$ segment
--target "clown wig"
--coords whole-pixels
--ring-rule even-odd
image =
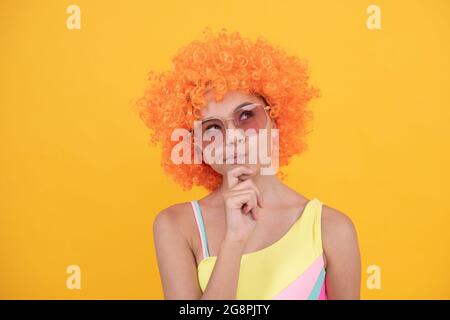
[[[179,128],[192,129],[194,121],[200,118],[200,109],[207,104],[205,93],[212,88],[215,101],[221,101],[228,90],[238,90],[262,97],[270,107],[269,114],[279,130],[279,166],[287,165],[292,156],[299,154],[306,149],[305,136],[308,132],[307,124],[312,118],[312,111],[307,107],[310,100],[320,95],[319,90],[308,84],[309,77],[307,62],[299,57],[288,55],[281,49],[269,43],[260,36],[255,41],[242,37],[238,32],[230,33],[224,28],[215,33],[208,28],[204,29],[204,39],[194,41],[179,50],[172,60],[172,69],[161,72],[149,72],[148,85],[143,96],[137,102],[138,112],[145,125],[150,128],[150,141],[152,145],[160,144],[162,148],[162,167],[185,191],[195,186],[202,186],[212,191],[221,185],[222,176],[206,164],[174,164],[171,159],[171,150],[180,141],[171,141],[171,135],[174,129]]]

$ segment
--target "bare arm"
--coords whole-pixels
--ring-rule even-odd
[[[203,299],[235,299],[240,267],[240,261],[243,250],[243,243],[230,239],[226,239],[222,242],[214,268],[207,286],[203,295],[199,286],[197,274],[197,268],[195,258],[186,236],[182,232],[179,227],[180,222],[175,209],[169,208],[159,213],[156,218],[153,225],[154,238],[159,270],[161,278],[165,299],[184,299],[188,300]]]
[[[329,299],[348,299],[353,300],[360,299],[361,271],[360,253],[359,248],[356,230],[350,218],[344,214],[330,207],[323,206],[322,225],[322,235],[323,245],[327,263],[327,271],[326,275],[327,293]]]
[[[239,166],[229,171],[227,181],[229,187],[223,195],[226,217],[226,235],[221,244],[213,270],[204,293],[202,294],[198,281],[196,261],[187,237],[178,226],[183,225],[182,217],[185,211],[178,206],[171,207],[159,213],[154,223],[154,238],[159,267],[164,293],[166,299],[221,299],[232,300],[236,298],[241,259],[246,242],[256,226],[259,211],[258,207],[262,207],[262,195],[248,176],[254,172],[249,168]]]

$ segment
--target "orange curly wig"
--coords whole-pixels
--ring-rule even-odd
[[[137,102],[140,117],[151,130],[150,141],[153,145],[160,143],[162,147],[162,166],[184,190],[189,190],[195,185],[204,187],[211,191],[220,186],[223,177],[206,164],[174,164],[171,160],[171,149],[180,141],[171,141],[172,131],[176,128],[191,129],[195,120],[200,118],[200,109],[207,104],[205,93],[212,88],[216,101],[221,101],[228,90],[237,90],[261,96],[270,106],[270,117],[274,120],[279,131],[279,166],[287,165],[290,158],[306,149],[305,139],[307,122],[312,119],[312,112],[307,107],[308,102],[321,94],[318,89],[308,84],[309,75],[306,61],[294,56],[287,55],[283,50],[270,44],[261,36],[254,41],[242,37],[238,32],[230,33],[223,28],[216,34],[206,27],[203,41],[195,40],[180,50],[172,59],[173,69],[159,73],[150,71],[148,79],[149,83],[143,96]]]

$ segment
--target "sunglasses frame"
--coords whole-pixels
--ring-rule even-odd
[[[234,127],[239,128],[235,123],[235,117],[233,116],[228,118],[213,116],[215,117],[209,117],[201,120],[201,126],[202,128],[204,122],[212,120],[217,120],[221,121],[224,126],[225,129],[228,129],[228,126],[225,124],[229,121],[233,121]],[[264,105],[264,104],[259,102],[255,102],[255,103],[246,104],[246,105],[238,107],[233,111],[233,115],[240,110],[252,105],[257,105],[262,106],[266,117],[266,126],[267,124],[268,117],[270,120],[270,114],[266,111],[271,109],[272,108],[268,105]],[[189,135],[191,135],[194,129],[190,129],[189,131]]]

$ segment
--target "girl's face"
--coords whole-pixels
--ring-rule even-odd
[[[261,167],[266,167],[270,165],[267,161],[272,156],[272,135],[275,128],[275,123],[269,116],[269,107],[261,97],[240,91],[230,91],[226,93],[222,101],[216,102],[213,97],[213,93],[210,91],[206,94],[208,105],[201,109],[201,122],[198,126],[203,137],[201,144],[202,159],[217,172],[223,175],[236,166],[243,165],[253,168],[253,172],[260,172]]]

